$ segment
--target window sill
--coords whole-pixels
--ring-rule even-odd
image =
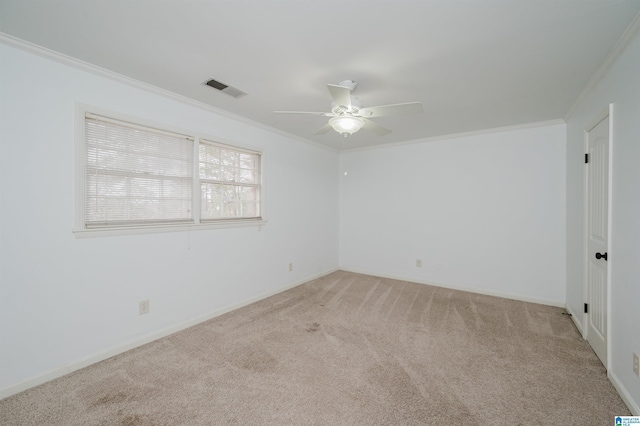
[[[189,231],[195,231],[225,228],[246,227],[250,227],[254,226],[259,227],[266,225],[267,221],[263,219],[249,219],[245,220],[223,220],[212,222],[206,222],[198,224],[155,225],[139,226],[124,226],[116,227],[94,228],[89,229],[83,228],[78,228],[72,230],[76,238],[85,238],[141,234],[170,232]]]

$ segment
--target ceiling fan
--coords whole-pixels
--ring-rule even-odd
[[[326,125],[317,130],[314,134],[325,134],[332,128],[342,136],[347,137],[363,128],[381,136],[388,134],[392,131],[384,128],[368,118],[423,112],[421,102],[415,102],[367,107],[363,107],[359,99],[350,93],[357,87],[357,82],[350,80],[344,80],[337,85],[327,84],[332,100],[330,112],[281,111],[273,111],[279,114],[307,114],[331,117]]]

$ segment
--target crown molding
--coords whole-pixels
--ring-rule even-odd
[[[76,69],[86,72],[138,89],[175,101],[219,115],[232,120],[311,145],[315,147],[335,152],[340,152],[336,148],[319,143],[266,125],[247,118],[190,98],[129,77],[67,55],[18,38],[0,31],[0,42],[4,44]]]
[[[563,121],[568,122],[576,111],[585,101],[587,97],[597,86],[609,70],[622,54],[627,47],[636,37],[640,31],[640,12],[634,19],[613,47],[607,57],[591,78],[572,106],[565,116]]]
[[[466,132],[442,135],[394,143],[376,145],[374,146],[361,147],[340,151],[343,152],[353,152],[387,148],[405,145],[417,144],[459,138],[476,136],[494,133],[521,130],[540,127],[545,127],[567,123],[562,119],[555,119],[544,121],[527,123],[516,125],[470,131]]]

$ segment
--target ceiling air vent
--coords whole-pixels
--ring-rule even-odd
[[[202,83],[213,88],[219,91],[229,95],[235,98],[239,98],[248,94],[234,87],[225,84],[212,78],[211,78]]]

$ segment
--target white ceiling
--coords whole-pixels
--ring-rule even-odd
[[[297,136],[336,148],[354,148],[564,118],[640,10],[639,0],[221,0],[214,1],[172,0],[0,0],[0,31],[10,35],[247,118]],[[312,134],[326,123],[327,117],[276,115],[273,110],[328,111],[331,100],[325,84],[350,79],[359,83],[355,93],[365,106],[422,101],[425,113],[396,117],[381,117],[373,120],[394,131],[385,137],[362,131],[346,139],[332,131],[320,137]],[[211,77],[249,93],[238,100],[200,84]]]

